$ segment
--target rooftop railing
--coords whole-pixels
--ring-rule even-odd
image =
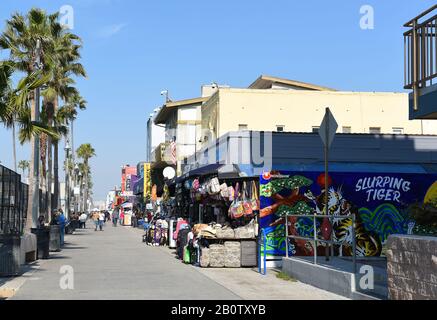
[[[417,112],[419,103],[420,90],[426,87],[433,85],[433,79],[437,77],[437,4],[430,8],[408,22],[403,27],[411,28],[404,33],[404,89],[413,89],[414,100],[413,109]]]

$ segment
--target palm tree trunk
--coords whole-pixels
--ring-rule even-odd
[[[37,187],[36,189],[37,183],[38,177],[39,153],[38,146],[39,148],[39,137],[36,135],[32,135],[31,142],[31,156],[29,168],[29,183],[28,204],[26,221],[26,225],[25,229],[28,230],[36,226],[36,220],[33,216],[33,208],[36,204],[39,209],[39,203],[33,203],[34,199],[39,199],[39,191]],[[35,121],[36,105],[35,96],[32,92],[30,97],[31,113],[31,119]],[[37,196],[34,198],[34,194]]]
[[[47,166],[47,176],[46,180],[47,186],[48,195],[47,202],[47,208],[48,216],[47,214],[48,221],[51,221],[52,205],[52,173],[51,175],[53,163],[52,158],[52,141],[51,137],[49,137],[47,142],[48,146],[47,161],[48,165]]]
[[[47,144],[49,136],[43,133],[40,137],[40,156],[41,154],[40,161],[41,159],[40,166],[40,186],[43,191],[44,196],[45,200],[43,204],[43,208],[44,210],[43,212],[45,217],[48,217],[48,197],[47,178],[46,180],[47,174],[47,153],[48,149]]]
[[[88,162],[86,159],[85,164],[86,168],[85,181],[85,187],[84,202],[84,211],[86,212],[88,208],[87,209],[88,193],[88,185],[89,187],[88,180]]]
[[[52,152],[52,138],[48,135],[47,142],[47,168],[46,179],[48,195],[47,196],[47,215],[48,221],[51,221],[51,216],[53,208],[52,205],[52,169],[53,165]],[[57,101],[57,97],[52,101],[48,102],[47,106],[48,110],[47,109],[48,117],[48,123],[49,127],[53,127],[53,121],[54,113],[56,109]]]
[[[59,151],[58,147],[59,143],[57,139],[55,142],[54,140],[54,166],[53,170],[54,176],[54,199],[53,208],[57,209],[59,204],[60,199],[59,186],[59,158],[58,160],[59,155]],[[59,103],[58,98],[57,96],[54,102],[54,114],[56,114],[58,109],[58,105]]]
[[[17,166],[16,149],[16,140],[15,123],[15,119],[13,119],[12,123],[12,127],[13,151],[14,170],[16,173],[17,171]]]
[[[59,190],[59,160],[58,155],[59,157],[59,150],[58,146],[59,144],[58,140],[53,142],[54,148],[54,197],[54,202],[52,206],[53,208],[57,209],[59,205],[59,199],[60,195]]]

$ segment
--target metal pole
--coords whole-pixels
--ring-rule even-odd
[[[326,121],[325,132],[326,141],[324,150],[325,152],[325,215],[329,216],[329,206],[328,202],[329,200],[328,193],[329,189],[328,178],[328,163],[329,143],[328,139],[329,135],[329,121],[330,120]],[[325,243],[325,253],[326,261],[329,261],[329,250],[328,243]],[[325,119],[329,119],[329,112],[330,112],[329,108],[326,108],[325,117]]]
[[[286,242],[286,257],[289,258],[289,247],[288,240],[289,242],[288,226],[288,214],[286,214],[285,217],[285,224],[286,240],[285,238]]]
[[[39,135],[34,135],[33,140],[34,155],[33,160],[33,181],[32,204],[32,228],[36,228],[37,226],[39,214],[39,163],[40,153],[39,146],[40,142]],[[39,87],[35,89],[35,105],[33,118],[35,122],[39,122],[40,102],[40,89]],[[35,66],[38,70],[40,68],[41,58],[41,44],[38,38],[36,46],[36,55]]]
[[[413,44],[413,99],[413,110],[416,111],[418,110],[419,100],[419,92],[418,75],[419,71],[418,54],[418,48],[417,27],[417,20],[414,20],[413,23],[412,46]]]
[[[69,217],[70,209],[70,198],[69,173],[69,150],[67,147],[66,151],[65,168],[65,211],[66,217]],[[68,144],[68,139],[67,141],[67,146]]]
[[[316,213],[314,213],[313,221],[313,225],[314,243],[313,249],[314,253],[314,264],[317,264],[317,235],[316,218]]]
[[[353,271],[355,275],[357,271],[356,262],[356,236],[355,232],[356,224],[356,218],[354,213],[352,216],[352,230],[353,244],[352,242],[353,248],[353,257],[352,255],[353,263]]]

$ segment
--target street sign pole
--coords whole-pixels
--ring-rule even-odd
[[[328,181],[328,164],[329,148],[329,144],[325,143],[324,149],[325,157],[325,206],[325,215],[329,215],[329,205],[328,200],[329,202],[328,192],[329,188]],[[326,261],[329,261],[329,248],[328,243],[326,243],[325,250]],[[330,128],[329,121],[326,122],[325,131],[325,136],[328,137],[329,135],[329,130]],[[328,119],[329,115],[329,108],[326,108],[325,115],[325,119]],[[331,235],[331,240],[333,240],[332,236],[332,232]]]
[[[325,223],[328,219],[331,230],[330,239],[332,242],[334,239],[334,231],[332,227],[333,223],[332,219],[329,216],[329,173],[328,169],[329,157],[329,153],[330,147],[333,141],[338,125],[329,108],[326,108],[325,115],[319,130],[319,134],[324,145],[324,158],[325,166],[324,199],[324,212],[327,217],[323,218]],[[326,260],[329,261],[329,246],[331,249],[331,255],[334,256],[334,248],[332,243],[326,243],[325,250]]]

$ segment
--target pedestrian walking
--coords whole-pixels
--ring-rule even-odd
[[[61,238],[60,243],[62,247],[64,244],[65,227],[66,225],[66,217],[65,217],[62,209],[60,209],[58,210],[59,214],[58,217],[58,221],[60,228],[60,236]]]
[[[99,215],[99,225],[100,231],[103,231],[103,226],[105,222],[105,214],[102,212],[100,212]]]
[[[120,225],[124,225],[124,214],[123,209],[120,213],[119,217]]]
[[[81,229],[86,229],[86,225],[87,215],[83,212],[80,216],[79,218],[80,226]]]
[[[112,216],[113,227],[117,227],[117,225],[119,217],[119,208],[120,207],[116,206],[113,211]]]
[[[93,211],[92,218],[93,222],[94,220],[95,227],[95,231],[99,230],[98,229],[99,223],[99,214],[96,210],[94,213]]]

